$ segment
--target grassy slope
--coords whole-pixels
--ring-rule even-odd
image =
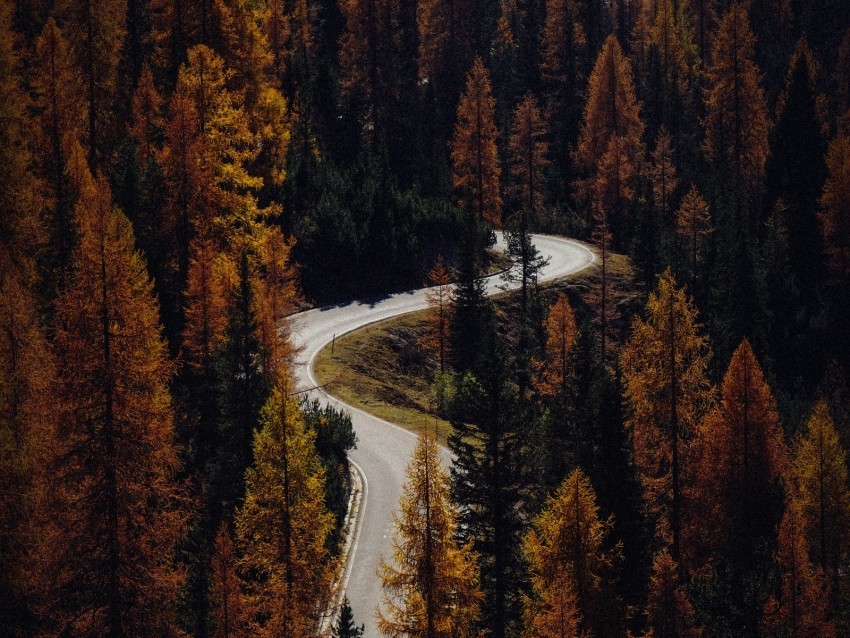
[[[427,314],[425,310],[370,325],[337,339],[332,353],[330,345],[318,354],[315,365],[316,378],[331,393],[351,405],[413,431],[437,426],[441,440],[445,441],[451,425],[434,415],[430,387],[437,363],[419,347],[419,340],[424,331]],[[546,287],[547,296],[566,292],[579,313],[583,311],[585,293],[597,285],[599,278],[599,268],[594,266],[564,281]],[[608,263],[615,291],[633,290],[628,262],[624,256],[614,255]],[[615,292],[614,300],[623,310],[623,316],[629,316],[628,307],[635,303],[636,293]],[[516,295],[506,295],[496,299],[498,312],[509,314],[514,311]]]

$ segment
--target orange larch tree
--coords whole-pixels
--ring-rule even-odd
[[[700,332],[696,308],[684,289],[678,287],[669,268],[660,278],[657,289],[649,295],[645,319],[636,318],[632,325],[632,333],[621,354],[627,414],[627,425],[635,447],[635,460],[643,486],[647,508],[656,519],[658,535],[670,545],[672,558],[682,566],[683,559],[682,532],[686,519],[684,497],[689,472],[687,467],[688,451],[695,429],[712,402],[712,391],[707,378],[707,367],[711,355],[707,340]]]
[[[163,99],[156,88],[152,72],[149,67],[145,66],[142,71],[132,101],[132,118],[129,128],[129,132],[137,146],[139,164],[144,168],[156,156],[156,150],[160,148],[164,129],[164,123],[162,115]]]
[[[842,446],[828,407],[821,399],[816,404],[808,421],[806,434],[797,442],[794,457],[794,484],[797,504],[804,521],[810,556],[831,580],[833,601],[837,600],[840,593],[840,577],[850,555],[850,485],[848,481],[847,455]]]
[[[54,9],[54,14],[69,42],[81,75],[84,114],[84,136],[90,164],[97,165],[108,159],[107,155],[117,141],[118,122],[116,117],[119,91],[118,80],[118,68],[126,31],[127,0],[100,0],[96,2],[88,0],[60,0]]]
[[[67,264],[73,245],[73,203],[68,192],[66,169],[72,140],[76,140],[83,130],[83,113],[78,93],[79,73],[67,42],[54,20],[50,17],[36,43],[35,71],[32,80],[37,115],[34,119],[34,151],[46,186],[45,193],[51,213],[50,222],[51,235],[47,257],[49,271],[58,279]]]
[[[749,342],[745,339],[735,352],[723,379],[720,401],[699,426],[693,446],[693,481],[690,501],[694,510],[703,513],[702,520],[693,526],[693,532],[709,536],[698,542],[698,552],[707,549],[726,553],[734,563],[740,564],[748,559],[759,539],[769,538],[778,522],[782,504],[783,483],[787,478],[789,462],[775,399]]]
[[[37,300],[14,264],[5,258],[11,253],[4,252],[0,262],[0,624],[10,636],[32,635],[38,600],[43,590],[41,563],[44,555],[54,550],[41,544],[45,537],[42,528],[44,516],[43,505],[48,476],[44,469],[53,446],[50,438],[54,433],[57,402],[54,394],[56,369],[51,349],[39,323]]]
[[[63,372],[57,447],[51,468],[54,505],[51,530],[46,540],[52,551],[51,604],[44,615],[57,631],[80,636],[128,635],[152,632],[162,636],[179,635],[171,611],[184,577],[174,563],[175,547],[185,530],[183,499],[175,478],[179,465],[174,439],[173,413],[167,383],[172,371],[159,325],[158,308],[142,256],[136,250],[129,220],[113,206],[105,177],[83,179],[77,212],[80,240],[73,257],[70,281],[57,301],[55,332],[59,364]]]
[[[615,136],[622,138],[625,151],[635,164],[642,157],[642,140],[644,126],[640,118],[640,104],[636,98],[631,66],[615,36],[611,35],[605,42],[598,56],[589,80],[587,102],[575,158],[578,165],[583,171],[592,172],[599,159],[609,148],[611,138]]]
[[[828,619],[827,608],[829,597],[829,588],[822,571],[811,564],[806,539],[806,520],[800,509],[800,505],[793,497],[788,503],[778,531],[778,549],[775,557],[782,573],[781,594],[777,597],[771,597],[765,604],[762,628],[765,635],[772,638],[813,636],[821,638],[834,638],[836,634],[835,627]]]
[[[698,638],[703,634],[695,625],[693,608],[687,596],[679,576],[680,572],[679,567],[666,550],[662,550],[655,557],[653,561],[646,609],[647,623],[653,638]]]
[[[215,547],[211,562],[212,578],[209,597],[211,612],[213,638],[243,638],[249,635],[247,623],[249,616],[249,604],[246,598],[238,572],[238,561],[231,537],[226,524],[222,524],[215,538]]]
[[[467,77],[466,88],[459,102],[451,154],[453,184],[458,204],[469,214],[480,220],[485,220],[496,226],[500,226],[502,215],[502,202],[500,181],[501,173],[497,144],[498,132],[495,123],[495,105],[488,73],[481,59],[477,57]]]
[[[708,205],[697,189],[696,185],[692,185],[688,193],[684,196],[676,213],[676,231],[681,240],[690,265],[691,281],[695,281],[700,270],[700,262],[707,252],[706,242],[713,229],[711,215]]]
[[[566,295],[560,293],[557,299],[550,309],[546,322],[546,334],[545,357],[539,365],[539,370],[535,386],[545,396],[565,395],[570,380],[572,351],[577,339],[577,329],[575,316],[571,305]]]
[[[769,150],[768,137],[770,126],[760,72],[754,60],[755,38],[750,27],[747,11],[740,3],[734,3],[722,20],[712,50],[711,63],[706,72],[710,88],[706,100],[706,115],[703,123],[706,131],[703,148],[708,160],[719,167],[730,181],[736,206],[739,210],[761,183]]]
[[[652,155],[652,160],[649,170],[649,175],[652,185],[653,203],[662,216],[662,220],[666,223],[673,209],[672,199],[679,184],[679,179],[673,156],[672,138],[663,125],[659,132]]]
[[[685,0],[685,12],[693,25],[694,37],[703,64],[708,62],[713,40],[717,18],[717,0]]]
[[[440,254],[428,274],[428,283],[431,288],[425,295],[430,309],[425,345],[427,349],[438,354],[441,374],[446,372],[446,366],[448,351],[449,323],[452,306],[450,282],[450,274],[444,263],[443,258]]]

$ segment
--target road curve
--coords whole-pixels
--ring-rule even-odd
[[[365,624],[365,638],[379,638],[376,623],[376,609],[381,601],[381,590],[377,570],[381,556],[390,557],[393,528],[393,513],[397,507],[405,478],[405,471],[415,444],[415,437],[408,431],[346,404],[323,391],[313,389],[309,394],[350,412],[359,443],[349,456],[364,479],[364,493],[343,582],[353,610],[356,622]],[[318,385],[313,374],[313,365],[316,355],[334,338],[372,323],[426,308],[425,288],[379,298],[317,308],[290,317],[293,342],[300,352],[295,368],[295,381],[299,389],[314,388]],[[585,245],[577,241],[546,235],[535,235],[533,239],[538,251],[550,260],[540,276],[541,283],[556,280],[578,272],[594,262],[594,253]],[[508,284],[498,274],[487,278],[486,289],[489,296],[514,288],[515,284]],[[504,249],[504,239],[498,234],[498,244]]]

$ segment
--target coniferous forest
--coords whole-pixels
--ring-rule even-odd
[[[409,462],[391,543],[374,576],[384,593],[370,621],[391,638],[850,638],[850,4],[844,0],[0,0],[0,635],[14,637],[355,637],[364,633],[340,587],[345,564],[355,429],[349,414],[305,395],[292,372],[298,358],[289,317],[306,309],[430,285],[423,351],[441,417],[452,424],[444,441],[422,431]],[[595,254],[591,283],[556,294],[538,283],[547,261],[533,244],[536,233],[583,241]],[[510,302],[493,302],[479,276],[494,269],[496,234],[503,232],[512,262]]]

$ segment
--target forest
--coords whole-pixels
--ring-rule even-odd
[[[356,429],[349,414],[305,395],[292,374],[298,355],[289,318],[310,308],[429,286],[428,328],[421,342],[452,462],[431,432],[420,431],[395,518],[392,547],[375,574],[384,595],[374,614],[381,635],[393,638],[850,638],[850,4],[844,0],[0,0],[0,635],[44,637],[352,638],[363,634],[342,591]],[[583,241],[595,254],[593,286],[555,295],[537,281],[547,261],[534,245],[535,233]],[[517,291],[508,305],[488,298],[480,275],[493,270],[493,244],[503,231]]]

